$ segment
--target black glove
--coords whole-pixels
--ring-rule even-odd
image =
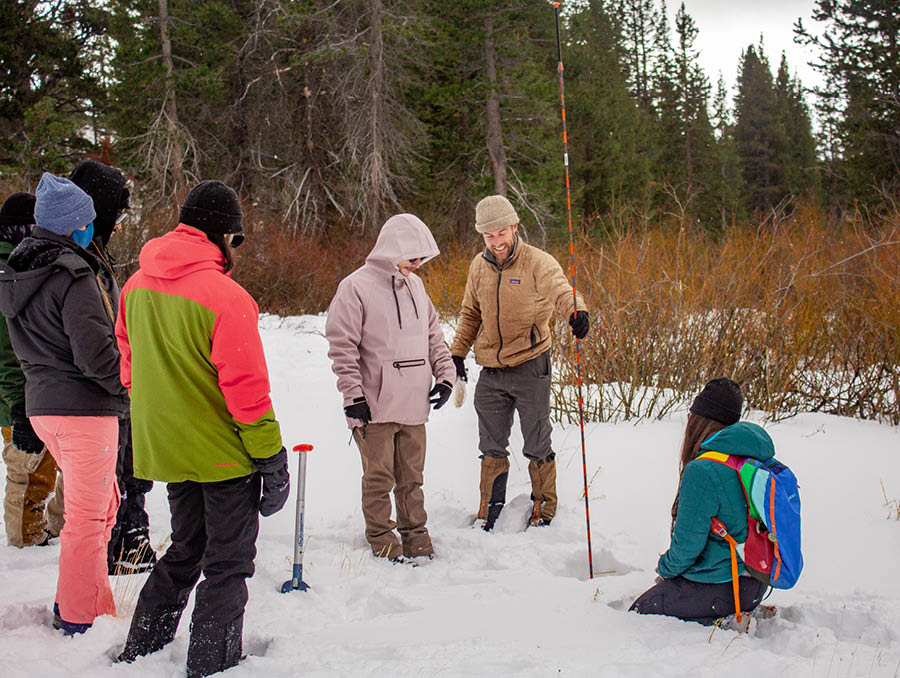
[[[442,381],[433,387],[429,394],[429,401],[435,410],[440,409],[449,399],[452,392],[452,387],[447,381]]]
[[[262,495],[260,500],[259,509],[260,514],[265,517],[273,514],[280,510],[286,502],[290,492],[290,478],[287,463],[287,455],[286,450],[283,446],[277,454],[265,459],[254,458],[253,461],[262,478]]]
[[[583,310],[580,310],[575,313],[571,314],[568,321],[572,329],[572,332],[575,337],[580,340],[584,338],[588,333],[590,326],[589,317],[587,312]]]
[[[354,399],[353,404],[344,408],[344,411],[347,418],[361,420],[364,426],[368,424],[372,418],[371,412],[367,403],[364,397],[361,397]]]
[[[456,356],[451,356],[456,369],[457,377],[464,382],[467,382],[467,371],[465,365],[465,361],[464,357]]]
[[[45,446],[43,442],[37,435],[33,429],[28,418],[25,413],[25,408],[24,403],[20,403],[11,407],[12,427],[12,442],[15,448],[30,454],[38,454],[42,452]]]

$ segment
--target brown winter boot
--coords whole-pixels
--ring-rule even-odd
[[[549,525],[556,512],[558,500],[556,489],[556,471],[555,454],[551,453],[548,457],[543,460],[529,462],[529,473],[532,484],[532,491],[531,498],[534,503],[532,514],[529,520],[530,526]]]
[[[481,466],[480,493],[481,497],[477,518],[485,521],[483,528],[486,532],[492,529],[505,503],[506,488],[510,463],[508,457],[499,458],[483,455]]]

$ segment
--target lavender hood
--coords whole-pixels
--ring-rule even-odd
[[[454,382],[455,370],[433,304],[427,295],[421,278],[414,273],[404,277],[397,268],[398,262],[419,258],[427,261],[440,253],[435,241],[426,224],[412,214],[400,214],[392,217],[385,223],[364,265],[342,280],[330,305],[326,322],[326,334],[329,344],[329,355],[345,407],[361,396],[368,402],[374,422],[388,422],[414,425],[426,423],[429,412],[428,394],[434,381]],[[351,428],[361,423],[356,420],[347,420]]]

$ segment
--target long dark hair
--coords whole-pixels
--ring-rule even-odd
[[[711,436],[727,426],[722,423],[694,413],[689,413],[680,455],[679,474],[679,490],[682,476],[687,464],[698,456],[700,452],[700,445]],[[671,510],[672,521],[671,530],[673,533],[678,506],[678,495],[677,491]]]
[[[230,245],[226,242],[224,234],[218,233],[206,233],[207,239],[218,247],[224,257],[225,263],[224,273],[227,273],[233,270],[234,264]]]

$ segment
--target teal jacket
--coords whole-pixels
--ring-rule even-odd
[[[11,426],[11,419],[10,410],[13,405],[24,402],[24,394],[25,378],[18,360],[13,350],[5,317],[0,314],[0,426]],[[0,241],[0,262],[6,263],[14,245],[4,241]]]
[[[711,518],[718,517],[735,540],[741,545],[747,538],[747,503],[738,475],[733,469],[710,459],[696,459],[686,464],[679,487],[677,516],[669,549],[660,557],[657,569],[663,578],[682,576],[689,580],[706,583],[719,583],[731,580],[730,550],[727,542],[710,532]],[[774,457],[774,445],[769,435],[760,426],[747,422],[739,422],[718,432],[701,445],[701,452],[712,451],[764,460]],[[744,573],[744,566],[739,557],[738,566],[740,575]]]

